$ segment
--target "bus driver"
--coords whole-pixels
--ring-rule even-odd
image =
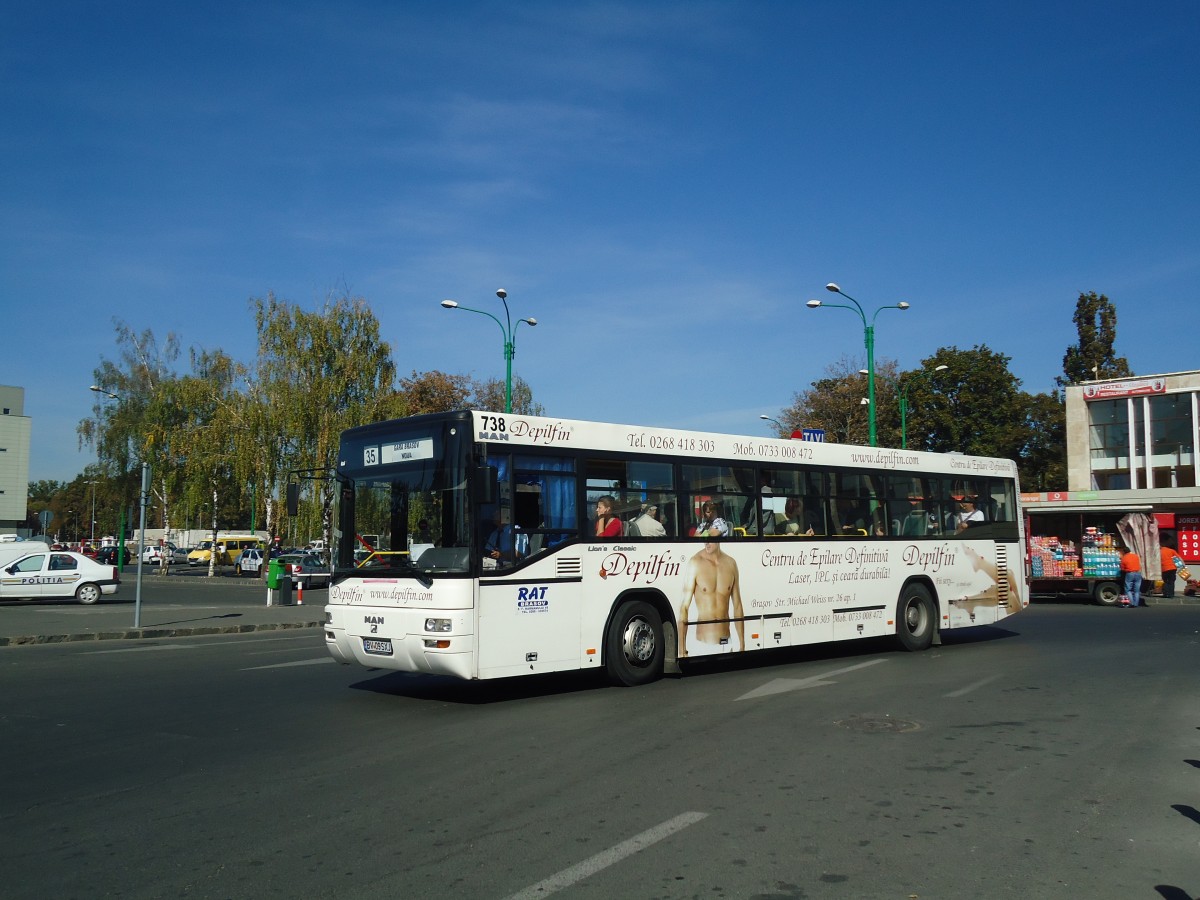
[[[678,657],[687,657],[687,634],[692,603],[696,601],[698,614],[695,637],[703,644],[728,647],[730,640],[729,622],[732,614],[738,636],[738,650],[745,650],[743,612],[739,575],[736,560],[722,551],[719,543],[709,541],[685,565],[683,595],[679,618],[679,642]]]

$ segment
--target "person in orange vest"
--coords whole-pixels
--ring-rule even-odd
[[[1124,575],[1125,593],[1129,601],[1129,606],[1136,607],[1140,605],[1140,591],[1142,579],[1140,556],[1129,547],[1120,559],[1120,569]]]
[[[1160,549],[1161,555],[1161,565],[1163,585],[1161,597],[1166,598],[1173,598],[1177,571],[1178,552],[1166,544],[1162,544]]]

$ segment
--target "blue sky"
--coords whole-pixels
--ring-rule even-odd
[[[91,376],[102,357],[117,359],[112,318],[251,362],[255,341],[248,300],[270,292],[310,308],[343,289],[371,303],[402,373],[430,370],[503,377],[501,331],[482,317],[440,308],[442,298],[499,311],[495,289],[505,287],[514,316],[536,316],[538,328],[519,330],[515,365],[549,415],[766,435],[759,413],[774,415],[843,355],[862,356],[862,324],[845,310],[805,308],[833,280],[870,309],[905,299],[912,308],[878,317],[877,356],[911,369],[938,347],[985,345],[1008,356],[1026,391],[1049,391],[1075,333],[1071,318],[1079,291],[1105,292],[1118,308],[1118,350],[1140,374],[1200,368],[1196,342],[1187,336],[1199,282],[1200,6],[1193,2],[885,2],[139,3],[9,3],[0,35],[0,294],[6,331],[0,383],[24,386],[33,428],[30,479],[70,479],[95,457],[77,448],[76,424],[92,412]]]

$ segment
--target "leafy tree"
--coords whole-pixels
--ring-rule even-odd
[[[150,328],[138,333],[122,320],[113,319],[120,353],[118,362],[103,359],[94,373],[95,383],[101,392],[97,394],[92,418],[83,420],[77,428],[81,445],[94,446],[103,471],[120,479],[122,496],[138,496],[140,489],[140,463],[147,463],[156,479],[154,486],[165,528],[169,528],[169,514],[172,496],[170,486],[172,481],[170,447],[162,438],[173,429],[179,410],[170,402],[168,386],[175,377],[172,366],[179,353],[179,340],[171,333],[161,347]]]
[[[40,480],[28,483],[27,494],[26,521],[25,526],[35,534],[41,533],[40,514],[43,510],[51,509],[56,495],[66,488],[66,483],[53,480]]]
[[[927,385],[914,385],[910,394],[911,411],[908,418],[908,446],[914,449],[1015,458],[1024,444],[1025,406],[1019,380],[1008,370],[1009,357],[993,351],[985,345],[977,345],[967,352],[952,346],[939,349],[918,368],[930,370],[941,364],[948,367]],[[913,403],[913,392],[921,402]]]
[[[179,341],[177,335],[169,334],[162,348],[149,328],[137,334],[125,321],[113,318],[120,358],[115,362],[103,358],[94,372],[95,385],[101,390],[96,396],[92,418],[83,420],[77,428],[81,446],[94,447],[102,464],[113,474],[125,474],[146,458],[149,432],[154,425],[152,413],[161,412],[161,407],[152,410],[157,392],[165,381],[172,377],[172,365],[179,355]]]
[[[1089,380],[1127,378],[1133,375],[1126,359],[1115,355],[1117,316],[1115,305],[1104,295],[1080,292],[1073,319],[1079,342],[1069,346],[1063,359],[1063,375],[1055,379],[1059,388]]]
[[[472,390],[470,380],[465,376],[447,374],[437,370],[419,374],[414,370],[411,376],[400,380],[399,391],[403,401],[404,415],[415,415],[450,411],[466,407]]]
[[[1066,424],[1064,400],[1060,392],[1054,391],[1048,394],[1024,395],[1027,409],[1024,426],[1025,443],[1018,453],[1019,474],[1023,488],[1037,491],[1063,489],[1066,485]]]
[[[825,377],[814,382],[809,389],[795,394],[792,405],[781,411],[780,420],[784,427],[781,437],[801,428],[820,428],[826,431],[825,441],[832,443],[849,443],[866,445],[869,441],[869,424],[867,407],[863,402],[868,393],[867,377],[860,372],[861,360],[846,356],[827,367]],[[876,364],[876,416],[877,440],[881,446],[899,445],[899,417],[895,387],[897,380],[897,364],[890,360],[882,360]]]
[[[472,380],[472,407],[480,410],[504,412],[506,383],[501,379]],[[533,400],[532,388],[521,376],[514,376],[512,391],[512,409],[515,414],[540,416],[544,414],[544,407]]]
[[[164,392],[164,399],[174,410],[170,426],[157,436],[164,467],[163,480],[179,488],[189,506],[198,509],[210,506],[212,539],[215,545],[221,521],[231,522],[236,516],[237,505],[248,466],[244,459],[244,443],[247,433],[245,404],[237,388],[245,373],[245,368],[221,351],[206,352],[194,350],[191,354],[192,373],[171,382]],[[216,557],[210,554],[209,576],[215,575]],[[235,512],[231,515],[227,506],[231,501]]]
[[[279,453],[281,463],[279,473],[303,472],[312,479],[318,501],[322,538],[328,543],[332,532],[331,513],[334,486],[332,479],[340,437],[343,429],[398,415],[401,401],[395,390],[396,375],[388,344],[380,339],[378,321],[364,299],[344,295],[328,298],[320,311],[308,312],[270,294],[265,298],[251,300],[258,334],[258,360],[254,390],[259,402],[272,403],[278,414],[270,431],[275,431],[276,446],[259,448],[264,453]],[[317,524],[311,520],[301,523],[310,528]]]

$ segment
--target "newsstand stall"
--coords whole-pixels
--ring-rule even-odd
[[[1128,542],[1121,536],[1119,523],[1131,513],[1139,513],[1148,520],[1149,507],[1111,509],[1055,507],[1042,509],[1028,503],[1025,507],[1029,557],[1027,571],[1031,595],[1075,595],[1089,598],[1100,605],[1117,606],[1123,591],[1119,548]],[[1151,529],[1153,546],[1137,548],[1146,561],[1146,570],[1151,569],[1149,556],[1153,553],[1154,570],[1145,572],[1148,577],[1157,574],[1158,539],[1156,529]]]
[[[1193,597],[1200,596],[1200,514],[1175,514],[1170,524],[1175,536],[1177,553],[1188,568],[1181,570],[1176,589],[1177,593],[1181,592],[1185,596]]]

